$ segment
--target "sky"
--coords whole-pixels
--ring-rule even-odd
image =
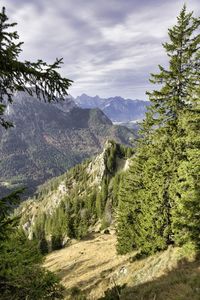
[[[30,0],[0,0],[1,6],[6,6],[6,12],[11,21],[17,22],[16,30],[24,43],[22,47],[23,51],[20,55],[20,59],[34,61],[41,59],[49,63],[53,63],[55,59],[63,57],[64,63],[59,72],[65,77],[74,81],[69,90],[70,94],[75,97],[84,93],[93,96],[98,95],[102,97],[122,96],[126,98],[147,100],[146,91],[153,88],[149,81],[149,74],[158,71],[158,64],[167,66],[167,56],[161,44],[168,40],[167,30],[176,23],[176,18],[185,2],[189,11],[193,10],[195,16],[200,16],[200,5],[199,0],[190,0],[186,1],[176,0]]]

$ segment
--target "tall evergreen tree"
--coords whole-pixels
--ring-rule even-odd
[[[177,144],[181,150],[184,159],[180,160],[177,170],[175,174],[173,183],[171,186],[171,193],[175,200],[174,207],[172,213],[173,221],[172,225],[174,237],[177,244],[181,245],[189,241],[194,242],[199,249],[200,245],[200,179],[199,181],[200,175],[200,89],[199,86],[193,87],[191,100],[188,108],[183,111],[179,121],[179,127],[183,134],[177,139]]]
[[[25,237],[18,233],[12,233],[17,230],[15,220],[9,215],[20,197],[19,191],[17,191],[0,200],[0,266],[0,299],[54,299],[63,298],[63,289],[58,280],[52,273],[44,270],[40,265],[43,260],[36,243],[28,241]],[[0,126],[7,128],[13,126],[12,123],[4,118],[4,112],[8,103],[12,103],[14,91],[27,91],[30,95],[34,94],[39,98],[45,101],[51,101],[64,98],[72,81],[61,77],[57,70],[62,63],[62,59],[57,59],[53,64],[49,65],[41,60],[34,63],[29,61],[21,62],[18,58],[21,51],[22,43],[16,42],[19,38],[17,32],[12,30],[16,23],[8,23],[8,18],[3,7],[0,16]]]
[[[63,292],[64,288],[59,283],[59,279],[52,273],[42,268],[41,265],[43,258],[39,250],[36,242],[27,240],[25,235],[17,231],[12,234],[5,240],[0,242],[0,299],[5,300],[45,299],[64,299]]]
[[[191,224],[187,227],[190,236],[199,227],[197,209],[196,214],[194,207],[188,203],[198,203],[197,180],[195,186],[194,173],[199,170],[189,171],[191,164],[191,156],[198,161],[194,156],[194,151],[196,154],[197,147],[192,142],[194,149],[189,151],[187,139],[189,137],[191,145],[191,136],[198,133],[197,127],[193,128],[193,132],[187,127],[195,115],[196,123],[199,121],[198,116],[199,110],[190,109],[199,99],[197,90],[199,85],[199,56],[198,52],[200,39],[200,35],[194,35],[200,24],[199,19],[193,17],[193,13],[186,13],[186,7],[184,6],[178,18],[177,23],[172,29],[169,29],[169,42],[163,44],[169,58],[169,68],[166,69],[159,65],[160,74],[151,74],[151,82],[155,84],[161,84],[161,89],[148,92],[151,104],[142,127],[142,134],[143,138],[139,141],[136,154],[129,172],[129,184],[125,192],[124,201],[129,200],[129,206],[124,206],[124,210],[129,211],[129,217],[125,218],[119,218],[118,229],[118,237],[124,224],[127,224],[127,218],[132,218],[134,226],[131,224],[132,232],[133,244],[144,252],[149,253],[165,248],[169,243],[173,243],[178,240],[177,235],[181,236],[181,231],[186,224],[179,226],[177,221],[181,210],[183,219],[190,212],[186,210],[190,208]],[[183,196],[179,195],[174,186],[175,181],[182,182],[181,175],[184,169],[190,182],[190,187],[188,192]],[[130,235],[129,230],[124,232],[123,240],[128,239]],[[185,204],[185,208],[182,211],[183,203],[179,205],[179,200],[180,196]],[[118,249],[121,245],[120,238],[118,238]],[[123,208],[119,215],[125,216]],[[178,171],[180,174],[177,180]],[[187,169],[185,165],[187,159]],[[190,195],[193,200],[189,200]]]
[[[116,232],[117,234],[117,252],[120,254],[124,254],[131,251],[135,248],[135,234],[136,230],[135,226],[137,225],[135,216],[134,212],[136,201],[133,202],[131,196],[132,189],[132,185],[130,185],[130,183],[132,184],[132,176],[131,172],[127,174],[125,175],[127,176],[122,176],[121,178],[118,195],[118,199],[117,220]]]
[[[184,107],[186,107],[191,100],[192,95],[191,92],[191,84],[194,89],[199,83],[199,79],[198,75],[199,63],[196,59],[196,54],[198,50],[200,39],[199,34],[194,36],[195,31],[198,29],[200,20],[192,17],[193,13],[187,13],[185,5],[177,19],[177,24],[173,28],[168,30],[169,42],[164,43],[163,46],[166,51],[169,58],[169,68],[167,69],[159,65],[160,73],[158,74],[151,74],[151,82],[154,84],[161,84],[162,86],[160,90],[155,90],[152,92],[147,92],[151,102],[151,106],[149,109],[149,118],[147,118],[145,123],[151,127],[155,125],[175,128],[177,125],[179,115]]]

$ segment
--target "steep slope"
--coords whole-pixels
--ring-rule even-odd
[[[66,289],[66,299],[75,300],[81,299],[96,300],[121,300],[119,299],[128,300],[151,300],[155,299],[160,300],[175,300],[179,299],[184,300],[199,300],[200,282],[200,261],[195,259],[195,252],[187,251],[187,249],[169,247],[166,251],[160,252],[147,258],[137,259],[137,253],[133,252],[122,256],[117,255],[115,246],[116,242],[116,235],[108,234],[99,234],[82,241],[73,241],[69,246],[65,248],[47,255],[44,265],[47,269],[57,273]]]
[[[107,142],[102,153],[94,158],[76,166],[61,176],[51,180],[41,187],[36,196],[22,204],[19,210],[21,214],[21,225],[29,238],[39,240],[40,249],[44,253],[54,250],[58,250],[47,255],[44,265],[48,269],[57,273],[66,289],[66,299],[76,300],[81,299],[99,299],[105,300],[116,299],[133,300],[131,299],[185,300],[190,299],[199,300],[200,280],[200,261],[196,258],[196,252],[193,244],[188,244],[181,248],[171,246],[165,251],[158,252],[154,255],[147,257],[136,251],[121,256],[116,253],[115,220],[115,210],[118,205],[119,187],[123,180],[121,180],[129,167],[132,154],[131,149],[112,142]]]
[[[104,147],[103,152],[91,160],[88,160],[79,165],[77,165],[61,176],[53,179],[49,181],[41,187],[35,197],[22,204],[20,211],[22,215],[21,224],[30,239],[38,238],[41,243],[46,241],[50,250],[59,248],[63,246],[69,238],[81,239],[96,228],[97,231],[103,229],[112,224],[114,218],[115,208],[117,207],[119,182],[124,170],[126,170],[129,161],[128,157],[132,155],[132,149],[112,142],[107,142]]]
[[[128,262],[128,258],[132,255],[121,256],[117,255],[115,247],[116,239],[115,235],[105,234],[96,234],[96,236],[80,241],[74,241],[66,248],[52,253],[47,256],[44,265],[48,269],[56,273],[61,279],[61,281],[67,290],[66,295],[69,294],[69,298],[74,300],[78,298],[78,294],[87,295],[87,299],[97,299],[104,294],[107,289],[113,287],[114,281],[116,276]]]
[[[84,159],[92,156],[100,151],[104,143],[108,139],[112,139],[129,145],[131,138],[135,138],[133,132],[123,127],[113,126],[111,121],[98,109],[82,109],[76,106],[70,97],[67,101],[53,104],[45,103],[31,97],[24,93],[18,93],[13,104],[8,106],[7,113],[7,117],[14,122],[15,127],[7,130],[0,128],[0,154],[1,158],[0,165],[0,189],[1,195],[7,189],[13,188],[20,184],[28,187],[27,193],[31,193],[37,185],[42,183],[47,179],[61,174],[74,165],[80,162]]]
[[[100,96],[91,97],[85,94],[81,94],[83,95],[79,96],[75,99],[75,103],[79,106],[83,108],[100,108],[108,117],[108,118],[112,120],[112,122],[123,122],[124,124],[129,123],[129,128],[132,124],[128,122],[139,121],[143,120],[144,119],[147,108],[150,104],[150,102],[149,101],[137,100],[125,99],[121,97],[113,97],[105,99],[103,98],[98,97]]]

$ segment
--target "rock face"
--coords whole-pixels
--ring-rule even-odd
[[[20,91],[15,97],[14,103],[8,106],[6,114],[8,118],[14,123],[15,127],[8,130],[0,128],[0,193],[2,195],[19,185],[27,186],[27,194],[31,194],[35,190],[36,186],[44,182],[48,179],[63,173],[69,168],[80,162],[84,159],[92,156],[101,151],[104,143],[107,139],[112,139],[125,144],[130,144],[130,139],[135,137],[133,131],[127,129],[119,126],[114,126],[105,114],[99,109],[84,109],[77,107],[71,96],[64,101],[50,104],[38,100]]]
[[[112,224],[112,215],[116,207],[117,203],[116,195],[114,195],[113,189],[116,190],[115,181],[123,171],[127,170],[129,158],[127,156],[129,152],[127,147],[117,144],[112,141],[106,141],[102,152],[91,160],[87,160],[71,169],[67,172],[60,176],[52,179],[39,188],[38,193],[31,199],[24,202],[19,209],[21,217],[21,224],[29,239],[31,239],[38,234],[38,230],[44,233],[47,240],[51,240],[52,235],[56,232],[58,224],[62,217],[66,221],[68,225],[64,226],[64,231],[60,232],[63,241],[67,235],[77,238],[76,230],[81,230],[81,226],[85,226],[85,231],[83,236],[89,232],[93,231],[99,221],[100,226],[103,219],[108,225]],[[104,203],[102,207],[102,215],[97,215],[98,199]],[[112,166],[108,162],[112,159]],[[87,210],[87,221],[85,218]],[[76,224],[74,230],[71,229]],[[117,182],[117,191],[118,189],[118,180]],[[51,222],[50,230],[48,228]],[[68,233],[66,228],[70,229]],[[83,237],[78,235],[78,238]]]
[[[75,99],[75,103],[82,108],[100,108],[108,117],[113,122],[120,122],[124,123],[140,121],[144,119],[147,108],[150,104],[150,102],[141,100],[124,99],[121,97],[113,97],[105,99],[103,98],[98,97],[100,96],[91,97],[85,94],[81,94],[83,95],[79,96]],[[130,123],[129,126],[131,125]]]
[[[100,186],[103,178],[106,172],[106,168],[105,155],[106,152],[109,147],[112,147],[111,143],[108,141],[107,141],[101,154],[98,155],[89,163],[87,168],[86,171],[90,179],[90,184],[96,186],[94,185]]]

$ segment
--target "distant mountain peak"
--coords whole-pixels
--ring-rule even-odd
[[[136,99],[136,100],[129,99],[125,99],[120,96],[111,97],[107,98],[101,98],[98,96],[93,97],[89,96],[86,94],[81,94],[83,95],[79,96],[74,100],[77,105],[82,108],[98,108],[102,110],[112,122],[121,122],[125,123],[129,122],[133,122],[137,120],[141,120],[145,118],[145,115],[147,108],[150,104],[150,102]]]
[[[98,107],[94,109],[83,109],[77,106],[70,95],[65,101],[60,101],[52,103],[46,103],[25,93],[16,93],[13,103],[8,105],[6,113],[9,120],[14,123],[14,128],[7,130],[0,128],[0,155],[1,159],[0,170],[0,194],[4,196],[8,189],[13,189],[20,185],[28,187],[28,192],[33,191],[37,185],[54,176],[61,174],[70,167],[93,155],[98,153],[101,149],[106,139],[112,139],[125,144],[130,144],[130,137],[134,137],[134,133],[126,128],[119,126],[114,126],[111,121]]]

